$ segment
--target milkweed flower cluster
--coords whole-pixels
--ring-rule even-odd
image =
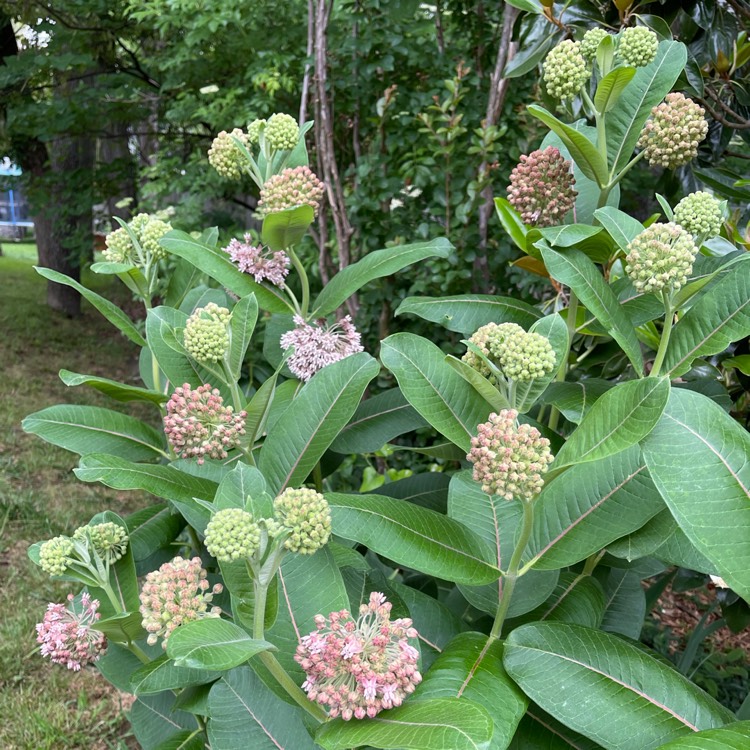
[[[249,145],[257,145],[259,142],[260,133],[264,128],[266,124],[266,119],[256,119],[248,124],[246,136]]]
[[[222,460],[227,457],[228,451],[239,446],[241,436],[245,434],[245,424],[246,412],[235,414],[231,406],[225,406],[219,391],[206,384],[193,389],[186,383],[174,391],[166,406],[167,413],[164,419],[164,430],[171,448],[182,458],[197,458],[199,463],[203,463],[205,457]]]
[[[704,118],[705,110],[693,101],[680,93],[674,92],[665,96],[665,101],[653,108],[649,119],[645,125],[638,141],[638,147],[642,149],[650,165],[658,165],[671,169],[687,164],[697,155],[699,145],[707,135],[708,123]]]
[[[310,699],[327,708],[331,717],[340,717],[345,720],[371,718],[383,710],[400,705],[422,680],[418,667],[418,652],[407,640],[418,636],[410,618],[390,619],[391,605],[382,593],[372,592],[368,603],[361,606],[356,621],[347,609],[330,613],[329,619],[319,614],[315,617],[316,631],[302,638],[294,657],[308,676],[302,686]]]
[[[509,500],[517,498],[526,501],[534,500],[544,485],[543,475],[553,460],[548,439],[542,437],[537,429],[529,425],[516,423],[518,412],[512,408],[490,414],[488,422],[478,425],[478,434],[471,439],[471,449],[466,458],[473,464],[473,478],[482,485],[483,492]]]
[[[638,235],[628,244],[625,271],[637,290],[642,293],[660,292],[664,290],[676,291],[686,283],[698,250],[690,233],[676,223],[654,223]]]
[[[718,235],[721,229],[722,221],[722,203],[711,194],[703,191],[696,191],[683,198],[676,206],[674,212],[674,222],[694,236],[706,238]]]
[[[658,47],[658,39],[656,34],[651,30],[643,26],[626,28],[623,32],[618,47],[618,52],[623,61],[629,66],[638,67],[644,67],[652,62],[656,56]]]
[[[51,576],[62,576],[72,563],[83,563],[87,568],[91,565],[90,555],[93,551],[108,564],[113,564],[122,558],[126,552],[129,539],[127,530],[113,522],[82,526],[75,530],[72,537],[60,535],[46,541],[39,547],[39,566]],[[85,545],[82,550],[79,545]]]
[[[596,27],[589,30],[585,33],[581,42],[580,51],[585,60],[591,62],[595,59],[598,48],[602,40],[609,35],[604,29]]]
[[[331,516],[329,504],[323,495],[310,488],[290,489],[286,490],[274,500],[275,521],[289,534],[284,543],[285,548],[290,551],[302,554],[312,554],[328,543],[331,532]]]
[[[186,351],[195,359],[200,362],[218,362],[224,359],[230,344],[228,328],[231,318],[231,312],[227,309],[212,302],[195,310],[188,319],[185,327],[183,340]]]
[[[301,316],[295,315],[293,319],[295,327],[281,336],[280,345],[283,350],[295,349],[286,362],[294,375],[303,381],[307,381],[321,369],[346,357],[362,351],[361,338],[353,324],[350,316],[346,316],[333,325],[327,325],[324,319],[312,324],[305,322]]]
[[[127,263],[142,266],[149,260],[159,260],[166,257],[167,253],[160,243],[161,238],[172,229],[171,224],[145,213],[141,213],[132,218],[128,225],[135,236],[141,250],[140,254],[134,244],[130,234],[125,227],[121,227],[108,234],[105,239],[106,249],[102,252],[108,262]]]
[[[80,527],[73,533],[73,540],[88,540],[100,557],[111,563],[117,562],[125,555],[129,539],[127,530],[118,524],[113,522],[104,523]]]
[[[39,565],[45,572],[52,576],[56,576],[63,575],[70,562],[72,561],[75,550],[73,540],[66,536],[61,535],[50,539],[43,543],[39,550]]]
[[[282,113],[276,113],[269,118],[265,125],[264,133],[266,141],[273,150],[291,150],[295,148],[299,139],[300,130],[296,119],[290,115]]]
[[[280,174],[272,176],[262,187],[258,204],[258,211],[264,215],[289,209],[304,205],[308,205],[312,207],[316,216],[324,194],[324,185],[306,165],[284,169]]]
[[[220,617],[221,609],[215,606],[208,609],[213,597],[223,590],[222,584],[215,584],[212,588],[207,579],[207,571],[202,568],[201,559],[197,556],[189,560],[178,556],[147,575],[140,594],[140,610],[143,628],[149,633],[147,641],[152,646],[162,637],[162,647],[166,649],[168,638],[176,628],[189,622],[207,617]]]
[[[230,180],[240,180],[246,168],[246,157],[236,143],[235,138],[247,147],[249,143],[248,137],[240,128],[235,128],[230,132],[222,131],[216,136],[208,153],[209,162],[219,175]]]
[[[289,272],[290,260],[286,253],[282,251],[274,251],[261,245],[253,245],[252,235],[246,233],[243,241],[233,238],[224,250],[243,273],[247,273],[253,276],[255,281],[259,283],[265,280],[279,287],[283,286]]]
[[[208,552],[220,562],[230,562],[235,560],[249,558],[259,549],[261,537],[260,528],[253,518],[252,514],[240,508],[227,508],[215,512],[205,529],[205,542]]]
[[[581,52],[581,43],[569,40],[565,40],[551,50],[544,61],[543,72],[546,88],[550,95],[557,99],[563,100],[575,97],[592,74]]]
[[[37,641],[41,646],[40,651],[43,657],[49,657],[52,662],[61,664],[73,671],[78,671],[83,667],[97,661],[106,650],[107,644],[104,634],[94,629],[96,622],[100,619],[99,602],[91,599],[89,593],[82,593],[80,604],[76,604],[72,594],[68,595],[68,606],[58,603],[50,603],[42,621],[36,625]]]
[[[571,171],[571,162],[565,159],[557,148],[550,146],[542,150],[536,150],[527,155],[522,155],[519,164],[512,170],[508,190],[508,201],[519,213],[524,223],[542,227],[552,226],[562,223],[566,214],[574,208],[577,195],[574,176]]]

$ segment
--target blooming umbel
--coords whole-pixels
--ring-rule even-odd
[[[565,216],[575,205],[577,193],[574,188],[575,179],[571,171],[571,162],[566,160],[557,148],[550,146],[542,150],[537,150],[527,155],[522,155],[520,162],[511,172],[508,190],[508,201],[519,212],[524,223],[542,227],[552,226],[563,222]]]
[[[651,165],[659,165],[670,169],[674,169],[691,161],[697,154],[699,144],[704,140],[708,131],[708,124],[704,118],[704,109],[681,93],[672,92],[666,96],[665,101],[652,109],[652,118],[645,124],[637,145],[645,152],[645,156]]]
[[[300,132],[299,126],[295,118],[287,114],[278,113],[271,116],[265,125],[265,139],[272,149],[277,150],[292,150],[297,144]]]
[[[223,178],[231,180],[238,180],[242,177],[246,164],[246,158],[234,140],[235,138],[245,145],[249,145],[248,137],[240,128],[235,128],[231,132],[221,131],[214,140],[208,152],[208,158],[211,165]]]
[[[671,223],[655,223],[634,238],[628,245],[625,270],[637,290],[642,293],[659,292],[663,290],[673,292],[685,285],[698,250],[690,233],[677,224]]]
[[[327,620],[322,614],[315,617],[316,631],[302,638],[294,658],[306,672],[307,678],[302,686],[310,699],[327,708],[330,716],[344,719],[374,717],[382,710],[400,705],[422,680],[417,667],[419,653],[407,640],[418,636],[410,618],[390,619],[391,605],[382,593],[372,592],[368,603],[361,606],[356,621],[347,610],[332,612]]]
[[[106,639],[103,633],[92,629],[101,616],[98,611],[99,602],[91,599],[89,593],[82,593],[80,604],[76,604],[72,594],[68,594],[69,605],[50,603],[42,622],[36,625],[37,638],[42,656],[49,657],[52,662],[61,664],[74,671],[79,671],[83,666],[96,662],[106,649]]]
[[[262,187],[258,204],[258,211],[264,215],[304,205],[310,205],[317,216],[324,189],[324,185],[307,166],[301,166],[294,168],[284,169],[280,174],[272,176]]]
[[[162,647],[166,649],[168,638],[177,627],[192,621],[207,617],[220,617],[221,610],[217,607],[208,608],[214,595],[220,594],[223,589],[222,584],[217,584],[212,587],[207,580],[207,572],[201,567],[201,559],[197,556],[189,560],[178,556],[147,575],[140,594],[142,625],[149,634],[147,641],[151,645],[155,644],[159,638],[163,638]]]
[[[252,244],[252,236],[247,232],[244,236],[244,242],[233,238],[224,250],[237,265],[240,271],[253,275],[255,281],[259,283],[265,280],[279,287],[283,286],[285,279],[289,272],[290,259],[284,251],[273,251],[260,245],[256,246]]]
[[[188,319],[184,331],[184,346],[188,353],[199,362],[217,362],[223,360],[228,350],[230,342],[228,328],[231,317],[230,310],[211,302],[203,307],[196,309]]]
[[[229,508],[217,511],[212,517],[205,529],[205,542],[208,552],[220,562],[230,562],[235,560],[249,558],[259,549],[261,536],[259,526],[254,520],[252,514],[240,508]]]
[[[653,61],[656,55],[658,46],[658,38],[653,31],[643,26],[626,28],[623,32],[618,47],[618,54],[627,65],[635,67],[644,67]]]
[[[552,49],[548,54],[543,64],[545,86],[550,95],[561,100],[569,99],[575,97],[590,77],[591,73],[581,52],[581,43],[569,40],[565,40]]]
[[[224,405],[219,391],[207,384],[193,389],[187,383],[175,390],[166,406],[167,413],[164,419],[164,430],[171,447],[182,458],[197,457],[199,465],[207,457],[215,459],[223,459],[227,457],[228,451],[240,445],[240,436],[245,434],[245,424],[246,412],[234,413],[232,407]]]
[[[590,62],[594,60],[600,43],[608,34],[604,29],[596,27],[589,30],[585,33],[580,46],[580,51],[585,60]]]
[[[280,345],[283,350],[293,347],[294,351],[286,361],[293,374],[302,380],[307,381],[319,370],[352,354],[363,351],[360,341],[360,335],[356,330],[349,315],[332,325],[326,325],[324,318],[313,324],[306,323],[298,314],[293,317],[295,327],[281,336]]]
[[[134,244],[130,234],[125,227],[121,227],[108,234],[105,238],[106,247],[103,253],[106,260],[110,262],[143,265],[150,261],[157,261],[166,257],[167,253],[160,243],[160,239],[173,228],[171,224],[145,213],[140,213],[131,219],[128,225],[140,246],[140,253]]]
[[[56,576],[63,575],[70,562],[74,552],[74,544],[73,540],[65,536],[57,536],[43,543],[40,547],[39,552],[39,565],[45,572],[52,576]]]
[[[88,540],[100,557],[110,563],[116,562],[124,556],[128,545],[128,534],[126,529],[114,522],[107,522],[90,526],[84,526],[77,528],[73,535],[73,540]]]
[[[516,425],[518,411],[511,409],[507,409],[489,415],[489,421],[478,426],[478,435],[471,439],[471,449],[466,458],[473,464],[473,479],[482,484],[482,490],[488,494],[510,500],[517,498],[526,501],[533,500],[540,492],[544,483],[543,475],[553,460],[549,440],[543,438],[537,429],[526,424]]]
[[[694,236],[705,238],[718,235],[721,229],[722,221],[722,203],[709,193],[702,191],[698,191],[690,194],[682,199],[674,209],[674,222],[682,227]]]
[[[328,542],[331,531],[331,516],[329,504],[323,495],[311,489],[302,488],[286,490],[274,500],[275,520],[290,533],[284,543],[285,549],[302,554],[312,554]]]

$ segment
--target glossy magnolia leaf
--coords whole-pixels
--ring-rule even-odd
[[[70,277],[51,269],[35,266],[34,268],[37,273],[50,281],[70,287],[76,290],[108,320],[120,330],[126,337],[139,346],[145,346],[146,342],[130,318],[116,305],[105,298],[88,289]]]
[[[628,246],[631,241],[645,230],[643,224],[629,215],[612,206],[606,206],[595,210],[594,215],[597,219],[607,231],[618,246],[624,253],[628,253]]]
[[[262,242],[275,251],[283,251],[299,243],[315,220],[315,213],[313,207],[309,205],[301,205],[296,207],[267,214],[263,219],[262,230]]]
[[[600,629],[610,632],[622,634],[635,640],[639,639],[646,612],[646,605],[645,592],[641,584],[640,576],[636,572],[624,569],[612,568],[607,578],[605,590],[606,600],[606,607]]]
[[[750,600],[750,449],[750,435],[718,405],[700,394],[683,389],[674,389],[661,420],[643,444],[643,454],[654,481],[677,522],[694,545],[716,568],[719,574],[743,598]]]
[[[383,392],[362,402],[347,425],[343,428],[331,445],[331,450],[343,454],[360,453],[370,453],[379,450],[392,439],[405,433],[426,425],[425,421],[408,402],[397,387]]]
[[[488,646],[487,636],[476,632],[460,634],[448,644],[427,673],[419,689],[419,700],[438,698],[460,698],[470,700],[482,706],[490,715],[494,728],[488,750],[504,750],[508,745],[527,706],[527,699],[506,673],[502,663],[503,644],[497,639]]]
[[[547,484],[534,504],[534,519],[531,539],[525,556],[527,568],[532,566],[542,569],[562,568],[584,559],[610,542],[638,529],[664,508],[663,502],[650,477],[637,445],[617,454],[595,462],[573,466]]]
[[[521,721],[512,741],[507,750],[602,750],[600,745],[573,731],[532,703]]]
[[[126,384],[100,377],[75,373],[61,368],[59,376],[65,385],[70,386],[86,385],[95,389],[115,400],[123,402],[141,401],[159,405],[167,401],[168,396],[160,392]]]
[[[231,341],[228,355],[229,371],[235,380],[239,380],[244,359],[254,330],[258,315],[258,304],[254,294],[250,294],[238,301],[232,310],[230,326]]]
[[[563,253],[543,247],[542,252],[546,265],[552,276],[560,282],[570,286],[587,309],[594,315],[621,347],[631,362],[637,373],[643,374],[643,364],[640,346],[633,327],[611,288],[604,280],[594,263],[581,252],[573,248],[567,250]]]
[[[495,197],[494,202],[496,213],[505,231],[518,248],[525,252],[527,245],[526,238],[528,230],[517,211],[513,207],[505,197]]]
[[[187,233],[177,230],[173,230],[162,238],[160,242],[168,252],[184,259],[213,278],[222,286],[241,298],[254,293],[261,308],[273,313],[290,313],[291,307],[281,291],[275,287],[267,287],[254,281],[251,275],[241,272],[225,252],[192,237]]]
[[[538,105],[530,105],[527,109],[531,115],[537,118],[553,131],[565,144],[574,160],[585,176],[597,183],[601,189],[608,183],[608,172],[606,163],[594,144],[581,132],[557,119],[554,115]]]
[[[485,709],[470,700],[455,698],[439,698],[425,701],[412,699],[401,706],[381,713],[374,718],[366,721],[345,721],[338,719],[323,724],[315,734],[315,741],[326,750],[344,750],[365,745],[386,750],[489,750],[493,729],[492,719]]]
[[[366,386],[380,372],[377,362],[365,352],[352,355],[323,368],[307,382],[294,399],[294,408],[287,409],[269,430],[258,461],[258,466],[265,477],[272,493],[279,493],[288,486],[296,486],[303,483],[343,427],[347,424],[359,404]]]
[[[509,674],[532,700],[572,729],[594,740],[609,750],[653,750],[665,742],[696,731],[720,726],[732,720],[733,714],[676,671],[649,655],[636,645],[632,645],[613,635],[576,625],[549,622],[524,625],[511,633],[505,643],[504,664]]]
[[[156,429],[131,416],[99,407],[75,405],[55,405],[30,415],[23,420],[22,427],[26,432],[37,435],[48,442],[84,456],[94,452],[112,452],[132,461],[153,460],[164,455],[163,436]]]
[[[388,337],[381,344],[381,361],[395,376],[404,395],[416,410],[439,432],[467,453],[470,447],[470,439],[476,432],[477,425],[487,420],[491,409],[490,405],[478,397],[473,387],[468,383],[444,361],[444,353],[434,344],[426,339],[410,333],[399,333]]]
[[[734,722],[722,728],[707,730],[673,740],[661,746],[657,750],[746,750],[750,745],[750,721]]]
[[[663,368],[674,378],[688,371],[696,358],[722,352],[731,343],[742,339],[750,335],[750,263],[743,262],[736,265],[728,274],[705,293],[687,312],[672,330]]]
[[[166,690],[174,690],[207,683],[217,679],[221,676],[221,672],[198,669],[193,669],[176,665],[174,661],[165,654],[164,655],[144,665],[133,674],[130,679],[131,692],[136,695],[154,694]]]
[[[359,261],[348,266],[334,276],[321,292],[313,306],[313,317],[328,315],[339,307],[353,294],[375,279],[395,274],[408,266],[432,257],[447,258],[454,248],[446,238],[437,238],[424,242],[396,246],[368,253]]]
[[[210,719],[208,726],[209,739],[213,750],[308,750],[313,750],[316,746],[306,728],[300,710],[277,697],[249,667],[244,666],[232,670],[213,686],[209,695],[208,708]]]
[[[542,315],[537,309],[521,301],[512,298],[484,295],[461,295],[441,297],[408,297],[401,303],[396,311],[396,315],[413,314],[423,319],[440,324],[449,330],[469,336],[482,326],[490,322],[500,323],[509,322],[515,323],[528,330]]]
[[[571,422],[578,424],[599,397],[600,397],[614,385],[608,381],[597,378],[591,378],[580,381],[570,382],[551,382],[542,397],[543,403],[553,405]]]
[[[128,718],[139,746],[143,750],[157,750],[174,737],[184,737],[184,730],[195,731],[198,727],[196,717],[175,708],[175,695],[168,690],[157,694],[140,696],[136,699],[128,713]]]
[[[252,639],[245,630],[232,623],[217,617],[208,617],[185,624],[176,629],[170,636],[167,643],[167,655],[179,666],[209,670],[227,670],[240,665],[258,653],[274,648],[272,644],[264,640]]]
[[[649,434],[659,420],[669,398],[670,388],[668,379],[646,378],[617,384],[599,398],[555,458],[554,468],[559,469],[565,466],[598,460],[617,453],[636,444]]]
[[[326,495],[331,508],[333,534],[365,545],[371,550],[397,563],[443,579],[472,585],[496,581],[500,571],[490,562],[494,557],[492,547],[463,525],[445,516],[403,501],[377,495],[352,495],[332,493]]]
[[[644,125],[654,106],[659,104],[670,91],[680,74],[684,70],[687,59],[687,50],[683,43],[671,41],[661,41],[655,59],[648,65],[637,70],[635,75],[618,100],[617,106],[606,114],[605,121],[607,138],[608,162],[617,173],[630,161]]]
[[[605,114],[615,107],[621,95],[636,73],[636,69],[631,67],[618,67],[608,73],[605,77],[601,79],[597,87],[594,99],[594,103],[597,110],[600,114]]]

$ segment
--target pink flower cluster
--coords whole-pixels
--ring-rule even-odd
[[[280,344],[283,351],[293,346],[294,350],[287,362],[292,373],[302,380],[307,381],[319,370],[352,354],[363,351],[360,335],[355,328],[349,315],[345,317],[337,323],[328,326],[324,319],[312,324],[306,323],[298,314],[293,319],[296,327],[282,335]]]
[[[418,652],[406,639],[418,637],[410,618],[390,619],[391,605],[382,593],[372,592],[368,604],[361,605],[356,622],[347,610],[331,613],[328,620],[320,614],[315,617],[317,631],[303,637],[294,657],[308,677],[302,686],[310,699],[327,708],[331,717],[341,716],[345,720],[375,717],[381,710],[400,705],[423,679],[417,668]]]
[[[106,651],[106,639],[103,633],[91,628],[100,618],[98,611],[99,601],[91,599],[89,593],[82,593],[79,607],[75,606],[73,594],[68,595],[69,606],[50,602],[42,622],[36,625],[37,642],[41,644],[41,654],[53,662],[65,665],[69,670],[78,671],[84,666],[95,662]]]
[[[289,272],[290,259],[284,251],[273,251],[260,245],[256,246],[252,244],[252,236],[247,232],[244,236],[244,243],[234,237],[224,250],[237,265],[240,271],[253,275],[256,282],[261,283],[264,279],[279,287],[283,286],[285,279]]]
[[[206,578],[208,573],[202,567],[201,559],[197,556],[188,561],[179,556],[147,575],[140,594],[140,612],[143,617],[142,625],[149,634],[148,643],[152,645],[156,643],[159,637],[163,638],[162,646],[166,648],[167,641],[171,633],[180,625],[205,617],[220,617],[221,609],[213,606],[209,612],[208,605],[214,596],[223,590],[222,584],[217,584],[209,591],[210,585]]]
[[[324,194],[324,185],[307,166],[300,166],[285,169],[279,174],[272,176],[262,187],[258,204],[258,209],[261,214],[265,215],[304,205],[311,205],[316,217]]]
[[[231,406],[224,406],[220,392],[207,384],[192,390],[187,383],[175,390],[166,406],[167,413],[164,419],[164,431],[173,450],[182,458],[197,457],[200,465],[206,457],[222,460],[228,456],[227,452],[240,444],[240,436],[245,434],[245,410],[235,415]]]

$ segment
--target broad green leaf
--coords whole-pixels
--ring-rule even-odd
[[[597,110],[601,115],[608,112],[616,106],[618,101],[624,90],[633,78],[637,69],[630,67],[618,67],[610,72],[599,82],[594,99],[594,103]]]
[[[131,692],[136,695],[142,695],[158,693],[165,690],[174,690],[207,683],[217,679],[221,676],[220,672],[178,666],[165,654],[159,658],[144,665],[133,674],[130,679]]]
[[[263,476],[258,469],[240,462],[228,473],[224,476],[217,489],[214,499],[214,503],[217,509],[241,508],[251,512],[255,518],[271,518],[273,514],[272,498],[267,494],[267,485]]]
[[[610,235],[617,245],[624,253],[628,253],[628,246],[633,239],[643,232],[645,228],[641,222],[622,211],[612,206],[606,206],[595,210],[594,215]]]
[[[578,424],[597,400],[613,386],[611,382],[593,377],[579,381],[571,382],[551,382],[541,398],[543,403],[553,405],[571,422]]]
[[[269,430],[258,461],[258,466],[265,477],[272,493],[277,493],[289,486],[296,486],[303,483],[340,431],[352,417],[366,387],[379,371],[378,363],[366,353],[357,353],[325,367],[313,376],[298,393],[291,405]]]
[[[463,525],[445,516],[397,499],[374,495],[351,495],[332,493],[326,495],[331,507],[333,532],[338,536],[366,545],[369,549],[397,563],[443,579],[472,585],[488,583],[497,579],[499,572],[489,561],[494,559],[492,547]]]
[[[77,291],[90,303],[108,320],[120,330],[126,337],[139,346],[146,346],[145,341],[132,321],[118,306],[85,287],[70,277],[51,269],[35,266],[36,273],[53,282],[71,287]]]
[[[513,631],[505,642],[504,664],[509,674],[532,700],[572,729],[596,741],[609,750],[652,750],[667,741],[703,729],[718,727],[732,720],[732,714],[678,672],[647,654],[638,646],[632,645],[613,635],[576,625],[549,622],[525,625]]]
[[[587,309],[600,321],[607,331],[620,345],[638,374],[643,374],[643,362],[639,343],[633,327],[611,288],[604,280],[594,263],[578,250],[571,248],[562,253],[548,248],[542,248],[542,254],[550,274],[561,283],[569,285]]]
[[[129,543],[136,561],[145,560],[155,552],[169,544],[175,539],[184,526],[184,522],[179,514],[174,513],[166,504],[160,503],[145,508],[129,516],[125,519],[129,532]]]
[[[105,653],[95,663],[96,668],[114,687],[123,692],[128,692],[130,688],[130,676],[144,664],[129,650],[125,646],[115,643],[110,643]]]
[[[673,377],[681,375],[688,371],[695,359],[724,351],[730,343],[740,340],[750,335],[750,263],[744,262],[736,265],[728,274],[705,293],[687,312],[672,330],[663,369]]]
[[[304,750],[313,750],[316,746],[306,728],[299,709],[282,700],[269,690],[253,670],[245,666],[232,670],[213,686],[209,695],[210,720],[208,724],[208,735],[213,750]]]
[[[683,389],[674,389],[661,420],[643,444],[643,453],[653,480],[678,524],[698,550],[715,565],[719,574],[743,598],[750,600],[750,449],[750,435],[718,405],[700,394]]]
[[[154,748],[154,750],[204,750],[205,745],[203,732],[200,729],[190,730],[185,729],[173,735]]]
[[[235,380],[239,380],[244,359],[254,330],[258,315],[258,306],[254,293],[239,300],[232,310],[230,326],[231,341],[228,355],[229,369],[230,374]]]
[[[208,617],[182,625],[174,630],[167,641],[167,655],[174,660],[176,665],[195,669],[214,670],[227,670],[242,664],[258,653],[274,648],[272,644],[264,640],[251,638],[245,630],[232,623],[217,617]]]
[[[198,728],[196,717],[175,708],[175,695],[171,692],[165,691],[154,695],[139,696],[133,704],[128,714],[128,718],[139,746],[143,750],[157,750],[165,742],[176,736],[183,736],[183,729],[192,731]]]
[[[538,119],[546,125],[561,139],[568,149],[571,155],[585,176],[595,181],[600,187],[604,187],[608,181],[608,172],[606,163],[594,144],[581,132],[557,119],[554,115],[538,105],[530,105],[527,109],[530,114]]]
[[[507,4],[522,10],[538,14],[542,14],[544,11],[542,4],[539,0],[508,0]]]
[[[624,450],[637,443],[647,436],[659,420],[669,398],[670,388],[668,379],[645,378],[617,384],[601,396],[591,408],[555,458],[554,468],[559,469],[565,466],[599,460]]]
[[[468,699],[450,698],[440,698],[425,701],[411,700],[399,707],[381,713],[374,718],[366,721],[345,721],[338,719],[323,724],[315,734],[315,741],[326,750],[345,750],[363,745],[389,750],[488,750],[493,731],[492,719],[485,709]]]
[[[532,703],[519,725],[513,740],[507,750],[601,750],[601,746],[573,731]]]
[[[313,306],[313,315],[317,317],[328,315],[339,307],[353,294],[375,279],[395,274],[406,267],[432,257],[448,258],[453,248],[448,239],[438,238],[424,242],[393,247],[368,253],[362,260],[348,266],[334,276],[321,292]]]
[[[264,286],[254,281],[251,275],[241,272],[225,252],[192,237],[187,233],[177,230],[173,230],[161,239],[160,243],[172,254],[182,258],[213,278],[222,286],[241,298],[254,293],[261,308],[270,312],[287,313],[291,311],[291,306],[279,289]]]
[[[562,568],[584,559],[612,541],[643,526],[646,522],[663,509],[663,502],[650,477],[637,445],[619,453],[595,462],[573,466],[546,484],[534,505],[534,521],[532,535],[525,557],[527,567],[546,569]]]
[[[525,253],[527,244],[526,239],[528,230],[517,211],[512,206],[506,198],[502,197],[495,197],[494,202],[496,213],[505,231],[517,247]]]
[[[504,409],[510,409],[511,405],[503,394],[472,366],[460,359],[448,354],[445,358],[445,362],[463,378],[468,383],[475,389],[481,398],[489,404],[496,413]]]
[[[331,445],[331,450],[342,454],[369,453],[379,450],[392,439],[406,433],[426,425],[425,421],[406,400],[398,388],[394,388],[367,399],[360,404],[349,422],[341,431]]]
[[[22,426],[25,431],[82,456],[94,452],[110,452],[134,461],[155,459],[166,454],[163,449],[163,435],[149,425],[131,416],[100,407],[73,405],[56,405],[32,414],[23,420]]]
[[[605,631],[622,634],[635,640],[639,639],[646,612],[646,605],[645,592],[641,584],[640,576],[636,572],[625,569],[612,568],[609,572],[605,586],[606,602],[606,608],[600,628]]]
[[[551,227],[540,227],[537,230],[541,235],[551,246],[562,248],[566,248],[576,246],[580,244],[602,232],[602,228],[583,224],[567,224]]]
[[[746,750],[750,745],[750,721],[734,722],[722,728],[707,730],[673,740],[659,747],[658,750]]]
[[[107,637],[108,641],[118,643],[128,643],[146,638],[147,634],[142,625],[142,615],[137,611],[134,612],[126,612],[114,615],[97,621],[93,628],[98,631],[103,633]]]
[[[264,434],[267,425],[270,412],[277,394],[277,383],[280,371],[278,368],[270,377],[266,379],[249,400],[245,408],[246,413],[245,426],[248,444]]]
[[[294,246],[300,242],[315,219],[315,213],[313,207],[309,205],[301,205],[296,207],[268,214],[264,217],[262,227],[262,242],[275,251],[282,251]]]
[[[519,503],[488,496],[472,478],[470,471],[460,471],[451,478],[448,500],[448,515],[475,533],[493,553],[492,559],[499,569],[507,568],[516,543],[516,537],[521,525],[522,511]],[[530,571],[517,581],[509,611],[510,617],[522,615],[540,605],[554,590],[557,579],[557,571]],[[504,593],[505,579],[501,576],[491,583],[479,586],[461,585],[461,592],[472,605],[493,616]]]
[[[462,698],[470,700],[484,707],[492,719],[494,729],[488,750],[504,750],[508,745],[527,706],[527,699],[506,673],[502,663],[503,645],[498,639],[489,644],[486,635],[474,632],[460,634],[451,641],[439,656],[426,675],[418,693],[418,700],[441,698]]]
[[[475,389],[468,383],[444,361],[444,353],[433,343],[414,334],[399,333],[390,336],[381,343],[381,361],[395,376],[404,395],[412,405],[436,430],[465,451],[469,450],[471,437],[475,434],[477,425],[487,420],[491,405],[477,397]]]
[[[605,120],[607,140],[608,162],[617,173],[630,161],[643,127],[654,106],[659,104],[670,91],[680,74],[684,70],[687,59],[686,46],[680,42],[662,41],[659,45],[656,57],[650,64],[637,70],[635,75],[618,100],[617,106],[607,113]]]
[[[442,472],[428,472],[416,474],[394,482],[389,482],[371,491],[372,493],[405,500],[415,504],[444,514],[447,508],[448,488],[451,480],[449,476]]]
[[[70,386],[86,385],[95,389],[115,400],[123,402],[142,401],[159,405],[167,401],[168,397],[160,392],[126,384],[100,377],[75,373],[61,368],[59,372],[59,377],[65,385]]]
[[[450,330],[469,336],[482,326],[490,322],[500,323],[513,322],[528,330],[542,315],[537,309],[519,300],[510,298],[485,295],[462,295],[442,297],[408,297],[401,303],[396,311],[396,315],[413,314],[426,320],[437,323]]]
[[[177,309],[189,316],[196,310],[211,303],[227,308],[231,308],[233,304],[227,294],[223,289],[218,289],[201,285],[189,291],[182,303]]]
[[[176,258],[170,275],[166,293],[164,299],[165,305],[179,309],[186,297],[198,284],[202,280],[206,280],[203,272],[187,261],[181,258]],[[215,245],[215,243],[206,243],[211,246]]]

